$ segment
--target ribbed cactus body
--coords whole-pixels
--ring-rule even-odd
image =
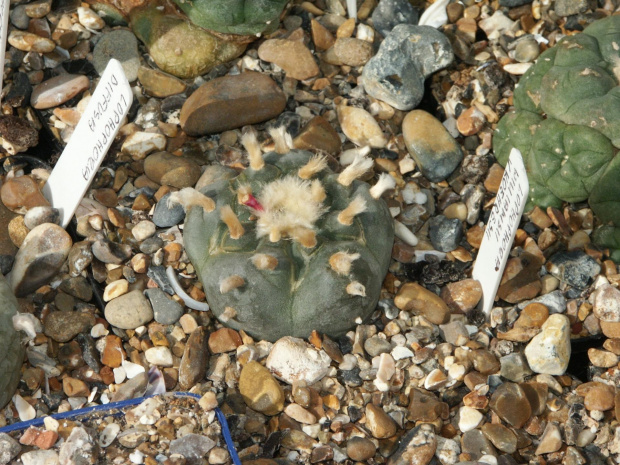
[[[393,242],[393,222],[385,201],[372,197],[368,184],[354,179],[349,186],[341,184],[338,175],[326,167],[303,180],[298,171],[312,160],[314,154],[304,151],[292,150],[283,155],[273,152],[264,155],[264,165],[259,169],[248,168],[233,180],[216,181],[200,191],[215,201],[215,210],[206,213],[201,207],[189,210],[184,229],[185,248],[203,284],[208,303],[216,316],[229,327],[241,329],[258,338],[272,341],[286,335],[306,337],[314,330],[338,337],[371,315],[379,298],[382,282],[389,264]],[[249,191],[253,200],[243,203],[242,198]],[[356,213],[356,207],[365,203],[363,211]]]
[[[620,142],[620,16],[612,16],[592,23],[581,33],[566,37],[540,55],[537,61],[521,78],[514,92],[514,111],[504,116],[499,122],[493,141],[495,155],[501,164],[507,164],[510,150],[514,147],[520,150],[524,158],[530,183],[530,205],[561,207],[562,201],[573,202],[588,200],[595,214],[605,221],[620,225],[620,163],[615,162]]]

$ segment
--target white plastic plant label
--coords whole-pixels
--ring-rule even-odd
[[[4,62],[8,31],[9,12],[10,0],[0,0],[0,64],[2,64],[2,69]],[[3,80],[3,76],[4,72],[0,72],[0,91],[2,88]]]
[[[44,194],[54,208],[60,209],[61,226],[66,228],[102,162],[120,127],[132,103],[133,95],[129,84],[119,61],[112,58],[108,64],[86,109],[68,143],[55,166],[43,190]]]
[[[484,235],[474,268],[472,277],[480,282],[483,290],[482,309],[487,316],[490,314],[498,287],[506,264],[513,240],[522,216],[529,190],[529,185],[525,168],[520,151],[513,148],[510,154],[491,213]]]

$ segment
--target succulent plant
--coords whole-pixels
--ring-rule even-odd
[[[275,31],[279,23],[279,18],[288,0],[173,0],[194,24],[209,30],[221,33],[243,35],[257,35]]]
[[[368,318],[375,308],[390,260],[393,243],[393,221],[386,204],[380,197],[385,190],[394,187],[394,179],[384,173],[373,188],[357,179],[372,167],[372,159],[360,155],[338,175],[329,168],[325,157],[300,150],[290,150],[286,145],[276,144],[277,151],[263,154],[252,132],[246,132],[243,141],[249,153],[250,166],[232,179],[219,178],[197,192],[189,187],[170,196],[171,201],[182,203],[188,212],[184,228],[184,246],[202,283],[211,310],[221,322],[237,330],[242,329],[255,337],[273,341],[285,336],[307,337],[314,330],[336,337]]]
[[[240,56],[245,50],[247,44],[258,38],[261,34],[272,32],[278,28],[280,15],[289,0],[173,0],[178,7],[164,0],[90,0],[91,5],[109,22],[113,24],[129,23],[134,33],[146,46],[154,62],[164,71],[181,78],[192,78],[205,73],[216,66]]]
[[[581,33],[566,37],[540,55],[536,63],[522,76],[514,93],[514,110],[500,120],[493,140],[495,155],[500,163],[505,165],[513,146],[522,152],[530,184],[529,206],[561,206],[562,202],[578,202],[588,200],[593,211],[602,221],[620,225],[620,161],[616,155],[620,146],[620,16],[612,16],[592,23]],[[611,238],[609,232],[598,237]]]
[[[0,274],[0,408],[3,408],[11,399],[16,389],[21,376],[21,371],[24,355],[24,346],[21,344],[19,332],[14,329],[12,318],[17,314],[19,306],[17,300],[11,290],[9,285],[2,274]]]

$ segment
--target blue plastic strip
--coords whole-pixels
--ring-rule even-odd
[[[108,412],[114,410],[119,410],[118,414],[122,409],[140,404],[150,397],[142,397],[116,402],[112,402],[80,409],[63,412],[46,416],[57,420],[68,419],[72,419],[100,412]],[[242,465],[234,445],[225,415],[219,408],[215,408],[216,416],[221,426],[223,436],[227,446],[229,453],[234,465]],[[16,431],[25,430],[30,427],[38,427],[44,424],[44,417],[39,417],[31,420],[16,423],[0,428],[0,433],[7,433]],[[173,397],[188,397],[198,400],[202,397],[192,393],[182,392],[172,392]]]
[[[234,465],[241,465],[241,463],[234,445],[225,415],[223,413],[219,408],[216,408],[215,411],[217,417],[220,423],[222,431],[222,434],[226,442],[229,453]]]

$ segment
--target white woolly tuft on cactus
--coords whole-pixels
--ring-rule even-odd
[[[300,230],[313,230],[316,222],[325,210],[322,203],[316,199],[313,189],[313,183],[302,180],[294,176],[287,176],[265,185],[258,199],[264,210],[256,211],[257,219],[256,233],[259,238],[268,235],[273,242],[277,242],[281,237],[286,236],[294,238],[299,237]]]

